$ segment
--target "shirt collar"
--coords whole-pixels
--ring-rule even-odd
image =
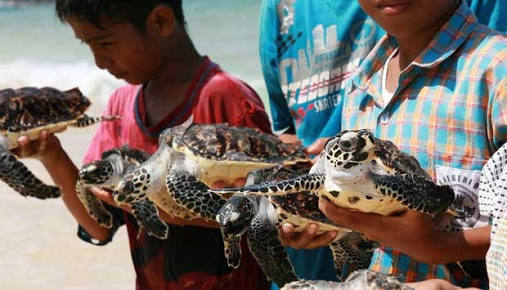
[[[431,68],[436,66],[451,56],[465,41],[472,32],[476,29],[478,22],[472,11],[468,7],[465,1],[461,1],[460,5],[449,19],[439,30],[421,53],[409,66],[418,66],[424,68]],[[363,89],[367,88],[374,74],[379,72],[387,59],[397,46],[396,41],[393,36],[385,35],[367,56],[356,73],[352,78],[352,86]]]

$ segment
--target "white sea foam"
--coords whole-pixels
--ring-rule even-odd
[[[109,96],[113,91],[124,83],[123,81],[116,79],[105,71],[97,69],[95,65],[87,61],[67,62],[42,62],[30,60],[16,60],[16,61],[0,63],[0,89],[9,88],[15,88],[28,86],[39,87],[49,86],[57,88],[61,90],[65,90],[77,87],[91,100],[95,107],[103,107],[106,103]]]

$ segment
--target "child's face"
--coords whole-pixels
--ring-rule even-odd
[[[141,84],[151,79],[160,70],[164,63],[162,51],[162,45],[159,38],[149,32],[143,33],[136,29],[134,25],[128,22],[121,22],[117,23],[105,20],[101,22],[101,29],[88,22],[73,17],[66,20],[74,31],[76,37],[88,45],[92,52],[97,66],[101,69],[105,69],[117,78],[122,79],[132,84]]]
[[[456,4],[458,0],[358,0],[364,11],[369,15],[389,34],[395,37],[410,37],[417,36],[420,32],[439,24],[443,16],[447,14],[449,10]]]

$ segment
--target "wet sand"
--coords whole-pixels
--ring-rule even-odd
[[[77,224],[65,207],[61,200],[39,200],[32,198],[25,198],[12,190],[0,181],[0,289],[28,289],[32,290],[41,289],[134,289],[135,274],[131,262],[126,232],[124,228],[120,228],[114,239],[110,244],[100,247],[83,242],[76,236]],[[70,129],[58,135],[64,147],[77,165],[81,166],[81,160],[96,128]],[[37,176],[46,181],[51,182],[49,176],[37,160],[25,160],[27,164]]]

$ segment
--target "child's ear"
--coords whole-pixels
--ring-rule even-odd
[[[163,5],[157,5],[148,16],[146,22],[146,29],[152,31],[156,33],[162,37],[166,37],[171,35],[175,27],[176,21],[174,14],[171,8],[167,6]]]

